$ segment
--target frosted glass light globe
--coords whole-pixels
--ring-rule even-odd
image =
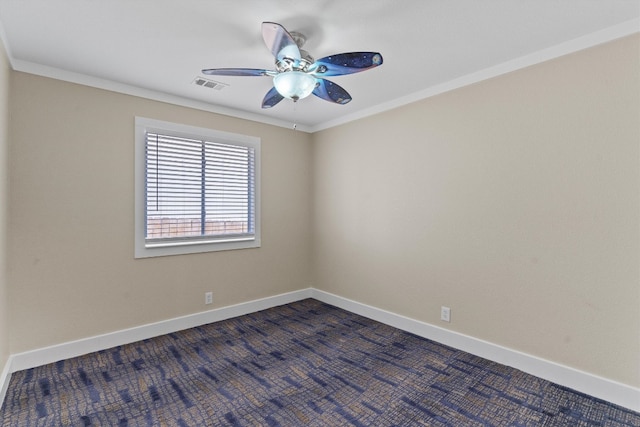
[[[293,100],[294,102],[310,95],[313,91],[316,85],[316,79],[312,75],[299,71],[286,71],[276,75],[273,80],[275,88],[282,96]]]

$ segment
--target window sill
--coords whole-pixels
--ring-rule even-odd
[[[144,242],[140,242],[140,244],[136,244],[135,253],[135,259],[163,256],[182,255],[187,254],[234,250],[259,248],[261,246],[259,239],[253,238],[240,238],[238,239],[233,239],[209,241],[179,242],[166,242],[151,244]]]

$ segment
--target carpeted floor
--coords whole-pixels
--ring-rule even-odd
[[[14,373],[0,415],[1,426],[360,426],[640,426],[640,414],[576,392],[521,372],[421,338],[325,304],[310,299],[256,313]]]

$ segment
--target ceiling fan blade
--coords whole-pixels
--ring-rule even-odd
[[[288,33],[286,29],[279,24],[271,22],[262,22],[262,32],[263,38],[267,47],[278,61],[282,60],[286,57],[296,60],[301,60],[301,55],[299,49],[292,36]]]
[[[320,78],[316,78],[318,83],[312,93],[316,96],[325,100],[336,103],[344,105],[351,101],[352,99],[348,92],[338,85],[328,80]]]
[[[344,53],[331,55],[317,60],[312,66],[310,72],[317,75],[328,76],[336,76],[355,73],[367,70],[379,66],[384,62],[381,54],[377,52],[351,52],[349,53]]]
[[[285,98],[279,93],[278,92],[274,86],[265,96],[262,103],[262,108],[265,109],[271,108],[277,104],[282,100]]]
[[[231,76],[262,76],[273,75],[277,72],[268,70],[260,69],[236,68],[221,68],[219,69],[203,69],[201,73],[208,75]]]

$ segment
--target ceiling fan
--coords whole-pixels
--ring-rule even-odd
[[[299,33],[293,32],[289,33],[282,25],[272,22],[262,22],[262,36],[267,47],[275,57],[275,70],[236,68],[205,69],[201,72],[207,75],[230,76],[266,76],[273,77],[274,86],[265,96],[262,102],[262,108],[271,108],[285,98],[291,99],[295,102],[312,94],[327,101],[339,104],[346,104],[352,100],[348,92],[340,86],[324,78],[326,76],[337,76],[361,72],[378,66],[383,63],[382,54],[375,52],[355,52],[335,54],[316,60],[307,52],[301,48],[306,41],[306,37]]]

